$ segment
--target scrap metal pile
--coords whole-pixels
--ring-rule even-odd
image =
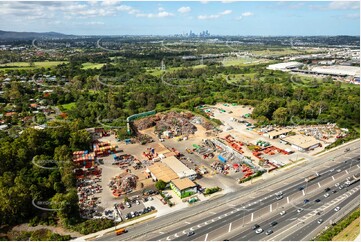
[[[108,185],[112,191],[113,195],[117,197],[118,197],[121,195],[126,194],[131,192],[136,188],[138,177],[132,174],[126,173],[112,178],[109,183]]]

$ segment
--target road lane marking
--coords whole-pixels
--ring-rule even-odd
[[[253,218],[254,214],[252,212],[251,217],[251,221],[253,221]]]
[[[168,238],[171,236],[169,236],[165,239],[169,241],[170,240],[172,239]]]
[[[200,228],[203,226],[199,225],[196,227]]]
[[[302,190],[303,196],[305,196],[305,192],[306,191]]]
[[[333,182],[335,180],[334,176],[332,176]]]
[[[357,165],[358,168],[361,168],[359,167],[361,166]]]
[[[213,222],[215,222],[215,219],[210,220]]]
[[[186,224],[192,224],[189,222],[185,221]]]
[[[177,233],[173,235],[176,237],[177,239],[179,236]]]
[[[287,203],[290,203],[289,198],[288,196],[287,199]]]
[[[166,232],[159,231],[160,234],[164,234]]]
[[[208,236],[208,232],[205,237],[205,240],[203,241],[207,241]]]
[[[321,186],[319,182],[318,183],[319,188],[321,188]]]
[[[350,173],[346,170],[344,171],[348,174]]]
[[[229,224],[229,228],[228,232],[231,232],[231,229],[232,223]]]
[[[209,212],[209,213],[213,214],[217,214],[214,212]]]
[[[272,212],[272,204],[270,204],[270,212]]]

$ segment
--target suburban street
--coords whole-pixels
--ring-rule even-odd
[[[222,239],[239,240],[259,240],[265,234],[257,235],[250,228],[254,223],[265,224],[275,216],[279,216],[279,211],[286,210],[284,224],[290,224],[287,220],[296,218],[294,213],[299,205],[304,209],[303,214],[315,209],[313,201],[316,197],[320,197],[326,187],[333,187],[336,182],[343,183],[346,178],[359,173],[359,142],[355,142],[346,146],[337,149],[288,171],[279,171],[270,179],[266,179],[249,186],[240,186],[239,190],[210,200],[183,210],[135,225],[127,228],[129,232],[120,236],[111,233],[95,238],[99,240],[218,240]],[[322,206],[327,202],[343,194],[346,189],[331,195],[326,199],[322,199],[318,206]],[[307,183],[304,178],[316,172],[320,173],[320,177]],[[276,201],[275,192],[283,191],[283,199]],[[309,204],[301,204],[305,198],[311,200]],[[191,237],[187,237],[189,230],[196,233]],[[350,152],[344,153],[346,147],[351,148]],[[242,232],[242,225],[248,229]],[[281,222],[277,229],[282,227]],[[299,190],[302,185],[303,190]]]

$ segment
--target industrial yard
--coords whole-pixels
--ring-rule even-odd
[[[114,133],[100,128],[89,130],[94,135],[93,151],[78,151],[73,153],[73,160],[79,167],[76,171],[80,207],[83,218],[98,218],[105,217],[119,222],[155,211],[159,217],[163,214],[190,206],[194,203],[209,199],[212,193],[217,194],[230,192],[243,185],[254,177],[279,169],[290,164],[310,160],[313,155],[318,153],[338,138],[345,136],[347,132],[338,128],[333,124],[305,126],[298,125],[283,127],[272,126],[256,127],[255,122],[251,117],[253,107],[234,104],[220,103],[214,106],[206,105],[196,107],[208,117],[220,120],[223,124],[218,127],[206,118],[187,111],[160,113],[136,120],[133,124],[139,133],[134,139],[119,140]],[[166,185],[166,191],[159,191],[156,186],[157,181],[163,181]],[[137,137],[148,137],[147,141],[141,140]]]

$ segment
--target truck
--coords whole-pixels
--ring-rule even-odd
[[[359,181],[361,179],[359,177],[353,176],[352,179],[349,179],[343,184],[348,187],[349,186]]]
[[[317,172],[316,173],[312,175],[305,178],[305,182],[308,182],[313,180],[320,176]]]
[[[127,232],[128,231],[124,228],[119,228],[121,229],[118,229],[115,231],[116,235],[120,235]]]

